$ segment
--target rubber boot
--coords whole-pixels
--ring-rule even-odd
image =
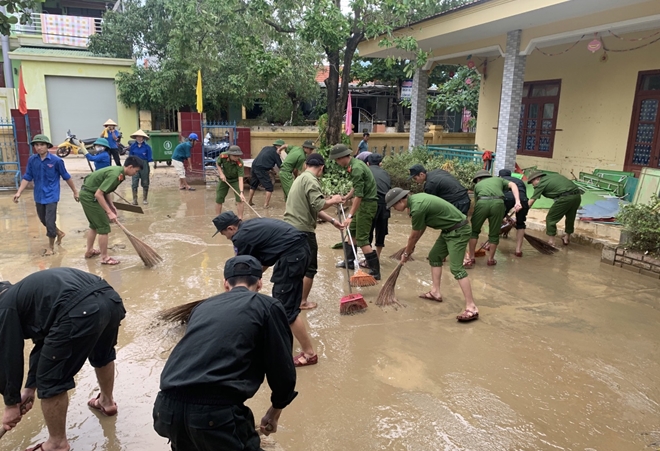
[[[378,256],[376,251],[372,251],[371,253],[365,255],[367,266],[368,266],[372,276],[377,280],[381,280],[380,268],[380,264]]]
[[[344,242],[343,245],[344,246],[345,254],[347,257],[349,261],[348,262],[348,267],[350,270],[354,270],[354,265],[355,255],[353,251],[353,249],[350,243]],[[346,268],[346,264],[345,261],[341,261],[335,265],[338,268]]]
[[[138,201],[137,199],[138,193],[137,189],[133,189],[132,192],[133,197],[132,204],[133,205],[138,205]]]
[[[148,204],[148,199],[147,201],[148,195],[148,188],[143,188],[143,204],[146,205]]]

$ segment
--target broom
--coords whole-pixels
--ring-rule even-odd
[[[367,307],[367,304],[362,295],[358,293],[353,294],[351,290],[350,277],[350,271],[348,267],[348,258],[346,248],[342,246],[344,249],[345,265],[349,282],[348,286],[349,294],[342,297],[340,301],[340,314],[345,315],[350,315],[364,311]],[[341,234],[342,242],[343,243],[345,239],[343,230],[340,230]]]
[[[395,310],[398,306],[403,306],[396,298],[394,293],[397,280],[403,265],[400,261],[395,269],[387,279],[384,284],[377,297],[375,304],[379,306],[394,306]]]
[[[529,234],[525,233],[524,237],[531,246],[536,250],[545,255],[551,255],[560,250],[559,249],[545,241]]]
[[[152,248],[142,241],[135,236],[129,231],[120,223],[117,220],[116,223],[122,230],[126,235],[139,256],[142,260],[146,267],[150,268],[163,261],[162,257],[159,256]]]
[[[225,180],[224,183],[226,183],[229,187],[236,195],[240,197],[240,195],[234,188],[230,183]],[[260,218],[262,217],[249,203],[245,202],[252,211]]]
[[[368,274],[361,270],[357,260],[357,251],[351,236],[350,230],[348,228],[347,231],[348,237],[354,253],[355,259],[354,263],[355,271],[354,275],[350,277],[350,285],[354,287],[358,287],[373,286],[377,284],[376,279],[372,275]],[[345,213],[342,204],[338,204],[341,211],[343,217],[345,222],[346,218]],[[345,260],[347,267],[349,263]]]
[[[194,308],[198,305],[207,300],[208,299],[202,299],[177,306],[164,310],[160,311],[157,315],[158,319],[169,322],[180,323],[187,323]]]
[[[398,251],[390,256],[389,258],[399,261],[400,261],[401,258],[406,248],[405,246]],[[409,256],[408,261],[414,261],[415,259],[411,256]]]

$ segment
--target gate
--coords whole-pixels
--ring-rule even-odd
[[[21,178],[21,172],[19,158],[16,143],[16,133],[13,118],[0,118],[0,190],[17,190],[19,186]]]

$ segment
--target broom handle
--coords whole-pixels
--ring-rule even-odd
[[[225,180],[224,183],[226,183],[229,187],[236,195],[240,197],[240,195],[234,188],[230,183]],[[261,214],[260,216],[253,207],[247,202],[245,202],[252,211],[260,218],[261,218]]]
[[[126,203],[129,204],[131,203],[128,201],[118,193],[115,191],[116,192],[112,192],[115,194]]]
[[[351,244],[354,254],[355,258],[354,263],[355,269],[358,270],[359,269],[357,251],[353,241],[352,238],[349,228],[346,228],[350,244]],[[340,209],[343,217],[343,221],[347,220],[346,219],[345,213],[342,204],[339,204]]]
[[[349,294],[353,294],[352,293],[350,282],[350,270],[348,266],[348,257],[345,246],[343,246],[344,240],[345,242],[345,237],[343,229],[340,229],[341,236],[342,242],[342,246],[344,254],[344,259],[347,275],[348,286]]]

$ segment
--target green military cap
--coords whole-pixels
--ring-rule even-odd
[[[311,140],[307,140],[303,143],[302,147],[305,148],[313,149],[317,149],[317,148]]]
[[[329,155],[329,159],[331,160],[335,160],[346,156],[351,155],[352,151],[349,147],[343,144],[337,144],[331,148]]]
[[[472,180],[474,182],[481,178],[485,178],[492,177],[492,175],[489,171],[485,170],[482,169],[482,170],[477,171]]]
[[[49,148],[53,146],[49,138],[49,137],[44,134],[37,134],[39,135],[35,135],[30,143],[32,145],[33,145],[37,143],[45,143],[47,144]]]
[[[385,196],[386,206],[389,209],[398,202],[402,199],[409,194],[410,190],[405,190],[401,188],[393,188],[388,191]]]
[[[243,153],[240,147],[236,145],[231,145],[227,151],[228,156],[229,155],[241,156],[244,154]]]
[[[530,176],[528,178],[527,183],[530,184],[531,184],[534,179],[547,175],[545,173],[538,171],[531,173]]]
[[[281,146],[285,145],[285,141],[281,139],[277,139],[279,140],[275,140],[273,143],[274,146]]]

